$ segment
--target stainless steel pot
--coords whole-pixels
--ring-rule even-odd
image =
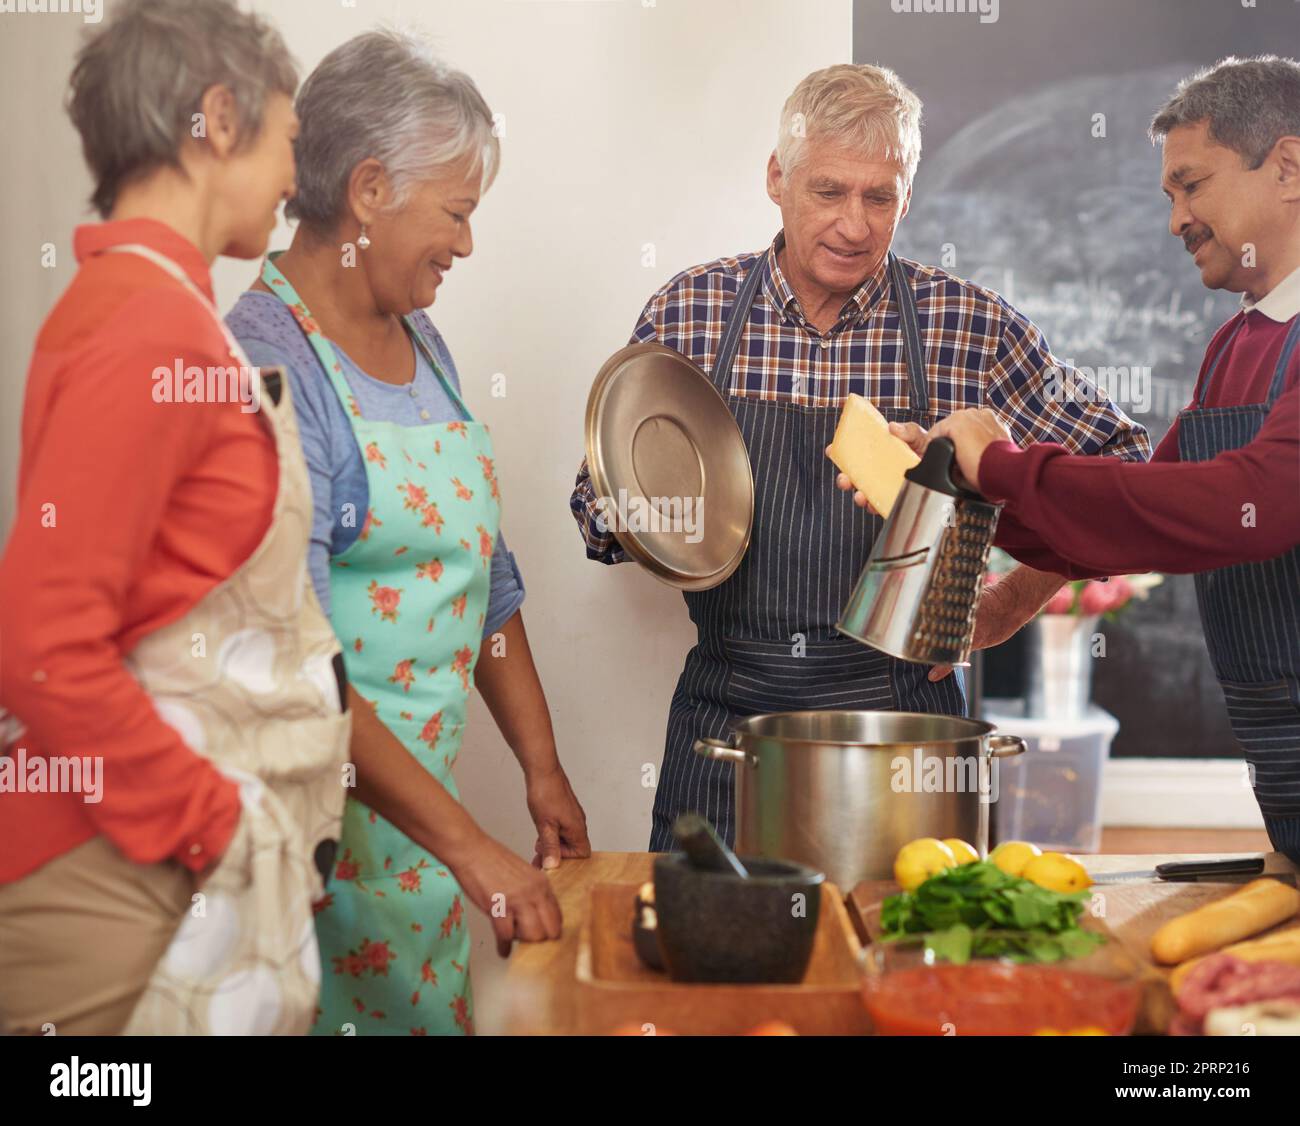
[[[704,738],[694,743],[697,754],[736,765],[737,852],[747,855],[793,860],[820,869],[846,893],[862,880],[890,878],[897,850],[917,837],[962,838],[986,854],[990,803],[998,798],[997,759],[1022,753],[1026,743],[1016,736],[997,735],[992,724],[942,715],[872,711],[805,711],[747,717],[736,725],[728,742]]]

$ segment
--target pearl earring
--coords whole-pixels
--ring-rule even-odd
[[[364,250],[370,247],[371,241],[367,235],[364,223],[361,227],[361,231],[356,244],[359,249]]]

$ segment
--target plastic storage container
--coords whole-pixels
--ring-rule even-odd
[[[996,725],[999,733],[1021,736],[1028,744],[1027,753],[998,762],[998,795],[993,807],[993,841],[1025,840],[1047,849],[1088,853],[1099,851],[1101,842],[1101,803],[1104,766],[1119,723],[1113,716],[1092,704],[1082,719],[1062,720],[1024,717],[1022,700],[986,700],[982,718]]]

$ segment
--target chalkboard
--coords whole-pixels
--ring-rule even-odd
[[[1300,3],[1285,0],[1102,0],[1002,0],[999,4],[929,0],[855,0],[853,59],[892,67],[923,101],[923,152],[908,216],[897,231],[895,250],[997,290],[1039,325],[1057,357],[1090,368],[1148,368],[1149,384],[1112,387],[1112,397],[1149,430],[1154,446],[1188,400],[1208,338],[1236,308],[1238,296],[1205,290],[1180,241],[1168,234],[1168,205],[1159,185],[1160,155],[1145,135],[1150,119],[1181,79],[1225,56],[1300,51]],[[1206,652],[1191,577],[1177,576],[1104,627],[1108,655],[1095,663],[1094,699],[1122,722],[1114,754],[1149,756],[1233,756],[1237,755]],[[1018,696],[1022,688],[1022,637],[986,655],[986,695]]]

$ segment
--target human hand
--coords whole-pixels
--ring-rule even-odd
[[[559,938],[562,930],[562,914],[547,876],[485,833],[481,833],[459,863],[448,863],[471,902],[488,916],[496,938],[498,955],[509,957],[513,942],[539,942]]]
[[[526,778],[527,807],[538,832],[533,865],[548,870],[558,867],[562,858],[582,858],[591,856],[591,848],[587,833],[585,813],[574,793],[563,769],[557,761],[554,767],[538,775],[531,775]]]

